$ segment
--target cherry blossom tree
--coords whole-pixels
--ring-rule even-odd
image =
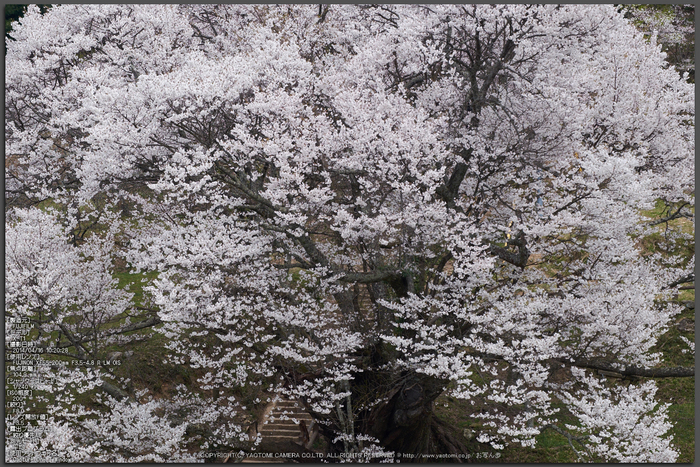
[[[5,93],[8,315],[32,317],[41,336],[63,339],[78,360],[129,326],[156,327],[167,339],[173,362],[202,370],[201,390],[256,385],[282,377],[272,390],[301,399],[334,452],[458,453],[466,449],[433,414],[433,401],[443,393],[484,404],[481,441],[499,449],[508,442],[531,446],[540,432],[551,427],[579,440],[583,459],[672,463],[678,457],[668,433],[667,406],[656,404],[654,380],[625,387],[606,386],[592,370],[613,371],[629,377],[694,376],[694,368],[663,368],[653,346],[679,308],[666,301],[692,273],[693,260],[643,255],[635,240],[650,227],[640,213],[660,199],[687,214],[694,204],[694,88],[670,66],[653,38],[648,42],[613,6],[452,5],[410,6],[298,5],[57,5],[44,14],[31,6],[8,40]],[[42,442],[97,461],[196,460],[185,447],[187,424],[209,419],[215,428],[204,443],[253,442],[234,421],[235,401],[213,414],[184,395],[176,401],[149,401],[129,396],[99,371],[81,369],[84,390],[105,389],[103,424],[68,400]],[[133,269],[158,274],[146,289],[152,308],[138,311],[109,276],[109,255],[123,257]],[[129,312],[131,321],[112,332],[106,322]],[[581,424],[562,425],[562,404]],[[66,384],[48,374],[41,384]]]
[[[638,28],[650,36],[654,33],[668,55],[667,60],[682,72],[687,71],[693,80],[695,66],[694,57],[694,16],[695,6],[691,4],[677,5],[629,5],[626,10],[626,15],[630,17]]]

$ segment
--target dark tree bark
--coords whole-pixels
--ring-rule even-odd
[[[444,452],[464,452],[461,446],[454,446],[457,442],[449,437],[434,415],[433,410],[434,401],[445,390],[446,382],[427,376],[413,373],[404,375],[392,390],[392,394],[388,402],[368,412],[364,423],[366,432],[380,440],[385,449],[405,454],[439,453]]]
[[[353,428],[355,432],[369,435],[379,440],[380,445],[386,450],[402,454],[401,462],[424,462],[429,460],[420,454],[468,453],[468,449],[463,443],[452,435],[448,426],[434,415],[434,402],[446,389],[448,381],[409,371],[397,372],[365,371],[355,375],[350,386],[352,404],[356,406],[353,415]],[[339,421],[335,420],[331,425],[320,423],[319,427],[321,435],[329,442],[328,454],[342,454],[347,448],[342,441],[332,442],[341,430]],[[390,357],[391,350],[382,343],[378,343],[371,349],[367,349],[365,368],[380,368]],[[375,401],[379,398],[385,400],[377,405],[362,408],[363,401]],[[315,414],[309,410],[312,415],[322,421],[330,419],[327,415]],[[347,410],[347,402],[342,405],[343,411]],[[412,453],[415,457],[405,456]]]
[[[672,377],[695,377],[695,367],[673,367],[647,368],[632,366],[627,366],[623,368],[618,367],[609,362],[593,359],[582,359],[577,359],[573,364],[578,367],[605,371],[612,373],[616,373],[622,376],[637,377],[665,378]]]

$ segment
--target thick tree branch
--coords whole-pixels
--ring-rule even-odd
[[[138,330],[157,325],[161,323],[160,319],[156,316],[152,316],[145,320],[125,326],[125,327],[105,332],[101,334],[102,337],[106,337],[110,336]],[[81,339],[69,338],[70,342],[57,345],[54,347],[61,348],[65,348],[75,346],[79,349],[81,348],[83,343],[92,341],[94,339],[94,335],[92,334]]]
[[[631,365],[622,367],[617,364],[599,359],[590,359],[580,358],[572,361],[568,359],[553,359],[548,361],[561,365],[597,370],[614,374],[630,377],[668,378],[673,377],[695,377],[695,367],[675,367],[645,368]],[[502,361],[506,360],[503,356],[494,354],[477,352],[472,354],[486,360],[497,360]]]
[[[501,259],[522,269],[526,268],[530,254],[526,244],[525,234],[521,232],[512,239],[508,241],[508,245],[519,247],[517,253],[512,252],[505,248],[494,245],[491,245],[490,249],[491,253],[495,255]]]
[[[692,217],[691,214],[682,213],[682,209],[689,204],[684,202],[675,212],[664,218],[648,223],[647,225],[652,226],[658,225],[682,217]]]
[[[459,188],[467,173],[468,165],[467,165],[473,153],[473,149],[463,149],[460,155],[464,162],[461,161],[456,164],[452,174],[447,182],[436,189],[436,193],[444,200],[450,209],[456,209],[455,200],[459,192]]]
[[[381,272],[365,273],[353,273],[347,274],[339,279],[342,282],[366,284],[371,283],[390,281],[395,280],[401,277],[401,274],[393,271],[379,271]]]
[[[671,283],[664,287],[665,289],[674,287],[681,284],[694,282],[694,273],[690,273],[686,275]]]
[[[76,339],[63,323],[58,325],[58,326],[66,337],[67,337],[71,344],[68,346],[74,346],[76,349],[80,358],[84,358],[87,351],[82,344],[84,341]]]
[[[646,368],[634,366],[628,366],[620,368],[612,363],[596,359],[578,359],[573,362],[560,361],[562,363],[583,368],[600,370],[619,374],[623,376],[660,378],[677,377],[695,377],[695,367],[673,367],[651,368]]]

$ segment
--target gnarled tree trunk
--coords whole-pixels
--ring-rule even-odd
[[[355,434],[365,434],[377,439],[385,450],[400,453],[402,462],[417,462],[430,460],[419,454],[457,453],[466,453],[468,448],[459,440],[452,435],[446,424],[436,417],[433,410],[434,402],[445,390],[447,382],[425,375],[406,371],[390,375],[379,372],[364,372],[357,375],[350,387],[352,403],[358,405],[358,410],[354,411],[352,428]],[[320,423],[320,432],[328,440],[328,454],[340,454],[347,451],[348,446],[340,440],[333,442],[340,431],[344,431],[336,419],[331,425]],[[374,400],[381,397],[385,400],[368,408],[359,407],[361,401]],[[328,422],[328,418],[313,413],[319,420]],[[346,401],[341,405],[344,413],[350,402]],[[405,456],[410,453],[416,456]]]

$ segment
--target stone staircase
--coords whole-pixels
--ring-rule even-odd
[[[261,421],[258,425],[259,432],[263,440],[256,450],[259,454],[252,455],[243,459],[240,463],[278,463],[297,462],[301,460],[301,454],[309,452],[318,434],[318,430],[312,418],[303,408],[301,402],[282,398],[278,395],[266,409]]]

